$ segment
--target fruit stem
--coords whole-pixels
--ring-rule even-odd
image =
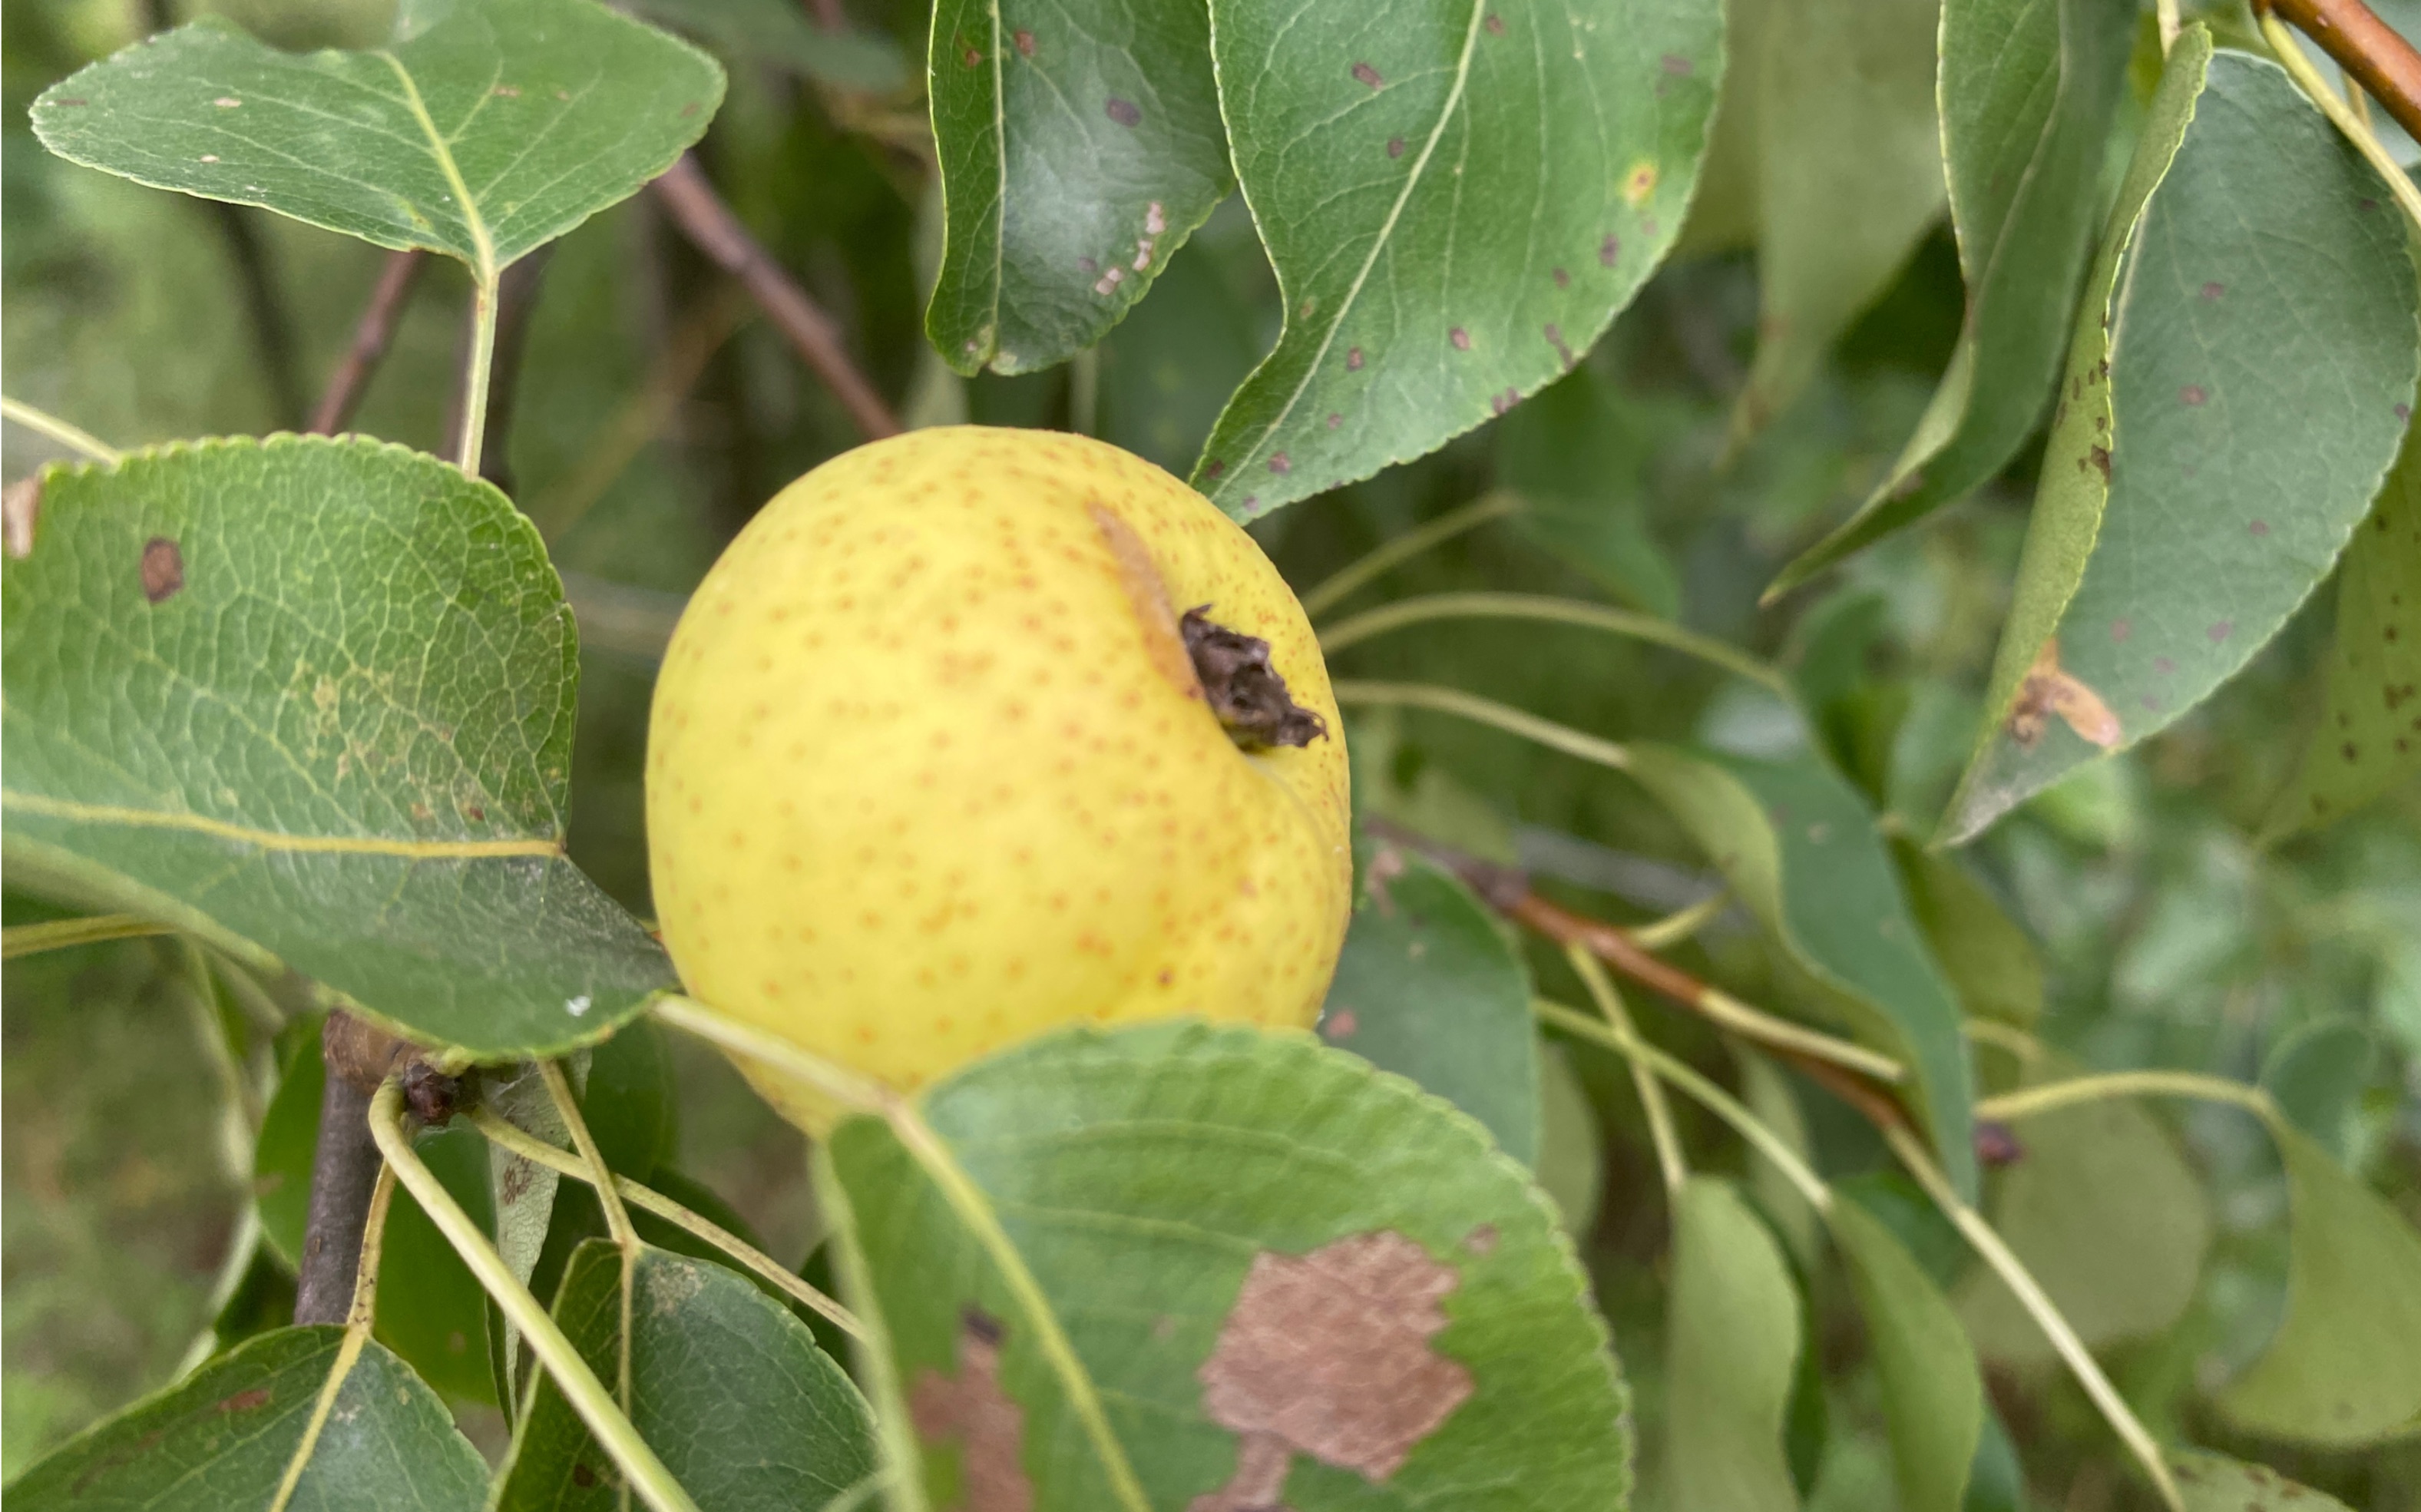
[[[1404,599],[1351,617],[1323,631],[1319,637],[1323,656],[1333,656],[1356,644],[1390,631],[1423,622],[1467,618],[1513,618],[1560,623],[1645,640],[1688,655],[1767,688],[1788,701],[1794,697],[1788,679],[1773,667],[1720,641],[1695,633],[1656,616],[1550,596],[1495,592],[1452,592]]]
[[[1304,593],[1300,601],[1306,617],[1315,617],[1403,561],[1491,521],[1519,512],[1524,507],[1517,495],[1499,490],[1383,543]]]
[[[1677,1200],[1690,1175],[1671,1113],[1661,1083],[1644,1059],[1627,1049],[1641,1042],[1619,993],[1594,955],[1578,940],[1567,944],[1565,956],[1623,1045],[1637,1094],[1641,1102],[1669,1200]]]

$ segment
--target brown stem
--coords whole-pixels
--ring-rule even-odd
[[[343,429],[351,419],[371,379],[391,345],[394,332],[430,256],[421,250],[390,252],[369,300],[358,320],[351,347],[330,377],[309,426],[315,434],[333,435]]]
[[[2421,139],[2421,54],[2360,0],[2254,0],[2257,11],[2273,11],[2309,37],[2408,132]]]
[[[1655,957],[1615,925],[1570,911],[1533,892],[1526,875],[1517,868],[1488,861],[1382,818],[1364,821],[1371,832],[1429,857],[1456,874],[1486,902],[1507,918],[1562,945],[1580,945],[1619,974],[1693,1011],[1702,1013],[1714,990],[1693,975]],[[1847,1068],[1785,1045],[1763,1043],[1759,1048],[1786,1061],[1834,1094],[1880,1129],[1912,1127],[1908,1115],[1893,1095]]]
[[[895,414],[846,351],[837,325],[754,238],[712,188],[693,154],[686,154],[652,184],[653,191],[678,226],[701,252],[740,281],[870,440],[898,434],[902,429]]]
[[[806,0],[806,8],[817,23],[825,30],[841,31],[849,29],[850,22],[840,0]]]
[[[345,1322],[351,1306],[365,1227],[382,1159],[367,1124],[370,1096],[346,1075],[347,1014],[331,1013],[322,1035],[326,1071],[293,1318],[296,1325]]]

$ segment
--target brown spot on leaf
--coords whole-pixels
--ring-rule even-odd
[[[1664,73],[1673,77],[1690,77],[1694,71],[1694,64],[1690,59],[1677,55],[1665,54],[1660,59],[1660,67]]]
[[[2271,528],[2265,520],[2257,519],[2249,522],[2248,533],[2257,538],[2269,536]]]
[[[1215,479],[1223,474],[1226,468],[1225,460],[1218,459],[1211,459],[1205,465],[1205,478]]]
[[[22,560],[30,555],[34,543],[42,493],[42,475],[39,472],[8,486],[0,494],[0,537],[10,558]]]
[[[1140,124],[1141,115],[1139,108],[1132,102],[1113,96],[1105,101],[1105,114],[1115,122],[1124,127],[1132,128]]]
[[[1359,371],[1364,365],[1364,356],[1363,350],[1357,346],[1350,349],[1347,357],[1347,367],[1349,371]]]
[[[2190,407],[2198,407],[2204,405],[2210,397],[2207,388],[2198,384],[2188,384],[2179,389],[2179,397],[2182,403]]]
[[[1602,267],[1612,268],[1617,265],[1619,256],[1619,240],[1615,234],[1609,233],[1603,239],[1599,249],[1599,259]]]
[[[1340,413],[1331,412],[1326,418],[1327,428],[1333,430],[1341,428],[1343,417]]]
[[[1467,351],[1471,349],[1471,342],[1468,333],[1464,328],[1459,326],[1450,329],[1449,335],[1450,342],[1457,351]]]
[[[1561,364],[1566,369],[1573,366],[1576,360],[1574,353],[1565,339],[1557,322],[1547,322],[1543,327],[1543,334],[1546,339],[1556,351]]]
[[[1273,474],[1283,475],[1290,472],[1290,460],[1283,450],[1275,453],[1269,460],[1267,466]]]
[[[1030,30],[1019,29],[1013,33],[1013,40],[1018,51],[1023,56],[1033,57],[1036,50],[1036,40],[1034,35]]]
[[[1351,71],[1353,78],[1375,91],[1382,86],[1383,79],[1377,70],[1367,62],[1357,62],[1352,65]]]
[[[2207,630],[2207,636],[2214,644],[2224,643],[2232,633],[2233,626],[2232,621],[2223,620],[2212,623]]]
[[[971,1307],[962,1316],[955,1377],[945,1377],[929,1367],[920,1371],[909,1393],[909,1411],[918,1435],[927,1441],[954,1440],[958,1442],[963,1507],[969,1512],[1032,1512],[1035,1492],[1023,1466],[1023,1411],[1004,1390],[999,1380],[999,1358],[1003,1331],[998,1321]]]
[[[571,1477],[575,1486],[585,1489],[593,1488],[598,1484],[599,1478],[596,1472],[587,1464],[581,1462],[575,1462],[571,1471]]]
[[[1464,1249],[1471,1254],[1483,1256],[1492,1254],[1498,1245],[1500,1235],[1495,1225],[1484,1223],[1476,1226],[1465,1238],[1462,1242]]]
[[[1239,1478],[1248,1453],[1265,1477],[1269,1450],[1253,1444],[1259,1438],[1379,1483],[1393,1475],[1416,1445],[1456,1411],[1475,1389],[1466,1367],[1433,1351],[1429,1341],[1448,1321],[1437,1303],[1459,1285],[1459,1272],[1401,1234],[1384,1231],[1341,1239],[1301,1256],[1257,1254],[1210,1357],[1199,1368],[1205,1416],[1241,1436]],[[1197,1499],[1191,1512],[1252,1505],[1249,1501]]]
[[[1561,289],[1570,288],[1570,277],[1567,270],[1561,267],[1556,267],[1551,271],[1551,276],[1556,288]]]
[[[1185,651],[1190,658],[1190,671],[1224,728],[1239,747],[1304,746],[1328,735],[1321,716],[1294,703],[1282,676],[1271,664],[1269,642],[1219,625],[1206,617],[1210,604],[1189,609],[1178,621]]]
[[[184,585],[184,568],[180,549],[174,539],[159,536],[147,542],[140,559],[141,583],[148,600],[156,605],[179,592]]]
[[[272,1392],[266,1387],[256,1387],[233,1394],[215,1404],[215,1410],[223,1414],[254,1411],[268,1404],[272,1399]]]
[[[2222,297],[2225,292],[2225,284],[2214,281],[2204,283],[2200,288],[2200,297],[2207,301],[2215,301]]]
[[[2112,474],[2111,455],[2107,448],[2097,444],[2089,447],[2085,461],[2099,471],[2106,484],[2110,481]]]
[[[2024,1155],[2023,1146],[2008,1125],[1988,1119],[1978,1119],[1974,1126],[1975,1149],[1977,1161],[1989,1168],[1998,1169],[2018,1162]]]
[[[1387,155],[1392,159],[1400,158],[1406,147],[1404,139],[1398,135],[1388,139],[1386,146]]]
[[[2021,683],[2019,694],[2005,725],[2008,734],[2022,746],[2032,747],[2040,738],[2049,718],[2057,715],[2080,738],[2105,750],[2115,748],[2122,736],[2118,720],[2097,692],[2060,668],[2056,640],[2046,641],[2034,664]]]
[[[2132,636],[2132,622],[2128,618],[2118,617],[2112,622],[2110,633],[2113,644],[2123,644]]]
[[[1490,35],[1500,37],[1506,33],[1505,23],[1500,15],[1491,12],[1484,19],[1484,27]]]

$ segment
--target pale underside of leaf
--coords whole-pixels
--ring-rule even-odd
[[[1555,8],[1491,8],[1480,0],[1429,7],[1316,0],[1284,13],[1243,0],[1213,0],[1212,45],[1235,169],[1281,285],[1286,324],[1276,346],[1227,405],[1194,481],[1232,516],[1244,519],[1427,452],[1516,403],[1578,361],[1670,246],[1694,187],[1722,64],[1720,7],[1710,0],[1582,0]]]
[[[149,185],[271,210],[393,248],[423,248],[459,257],[481,279],[644,185],[701,133],[722,98],[722,70],[695,49],[586,0],[493,0],[456,6],[389,50],[283,54],[216,22],[193,24],[142,42],[48,89],[32,111],[36,134],[60,156]]]

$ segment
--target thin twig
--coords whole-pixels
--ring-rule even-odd
[[[1322,656],[1333,656],[1360,642],[1401,627],[1429,621],[1476,618],[1513,618],[1566,624],[1644,640],[1681,653],[1760,684],[1787,699],[1793,696],[1788,679],[1774,668],[1720,641],[1689,631],[1659,616],[1552,596],[1494,592],[1453,592],[1405,599],[1359,615],[1320,633]]]
[[[369,299],[358,320],[351,347],[329,378],[310,424],[311,432],[331,436],[344,429],[351,421],[369,383],[391,345],[395,330],[429,260],[428,253],[415,249],[389,253]]]
[[[693,154],[686,154],[650,186],[660,202],[698,249],[744,286],[869,440],[898,434],[903,429],[894,413],[847,352],[837,324],[759,244],[713,189]]]
[[[864,1337],[865,1328],[848,1309],[732,1233],[667,1196],[617,1173],[614,1179],[615,1190],[625,1202],[669,1223],[709,1243],[853,1337]],[[476,1129],[492,1143],[523,1158],[586,1183],[594,1177],[585,1161],[539,1139],[486,1108],[474,1108],[468,1115]]]
[[[1384,542],[1302,595],[1301,603],[1306,617],[1315,617],[1403,561],[1491,521],[1519,512],[1523,506],[1519,496],[1500,491],[1448,512],[1421,526]]]
[[[2273,11],[2305,34],[2411,134],[2421,139],[2421,54],[2360,0],[2255,0],[2255,8],[2266,21]]]
[[[1567,947],[1577,943],[1624,975],[1783,1057],[1877,1122],[1905,1122],[1905,1115],[1888,1093],[1874,1084],[1905,1082],[1907,1070],[1887,1056],[1753,1008],[1652,955],[1619,927],[1567,910],[1531,891],[1527,876],[1517,868],[1492,863],[1381,818],[1364,821],[1370,833],[1425,855],[1452,871],[1497,912]]]
[[[368,1124],[380,1148],[402,1183],[508,1320],[520,1332],[570,1406],[598,1440],[636,1493],[656,1512],[698,1512],[695,1504],[633,1426],[557,1324],[506,1265],[486,1232],[467,1215],[414,1149],[404,1126],[400,1084],[390,1080],[373,1099]]]
[[[1669,1199],[1678,1199],[1689,1175],[1671,1112],[1660,1082],[1643,1058],[1625,1052]],[[1626,1048],[1643,1043],[1618,992],[1595,955],[1576,940],[1566,946],[1566,958],[1582,980],[1606,1021]]]
[[[356,1267],[380,1166],[380,1153],[367,1123],[370,1099],[342,1073],[330,1040],[342,1032],[343,1010],[330,1013],[322,1032],[322,1058],[326,1068],[293,1321],[298,1324],[340,1323],[346,1318],[357,1280]]]
[[[2364,118],[2330,87],[2274,14],[2261,17],[2262,31],[2283,65],[2315,104],[2385,180],[2391,192],[2416,229],[2421,229],[2421,191],[2369,129]]]

